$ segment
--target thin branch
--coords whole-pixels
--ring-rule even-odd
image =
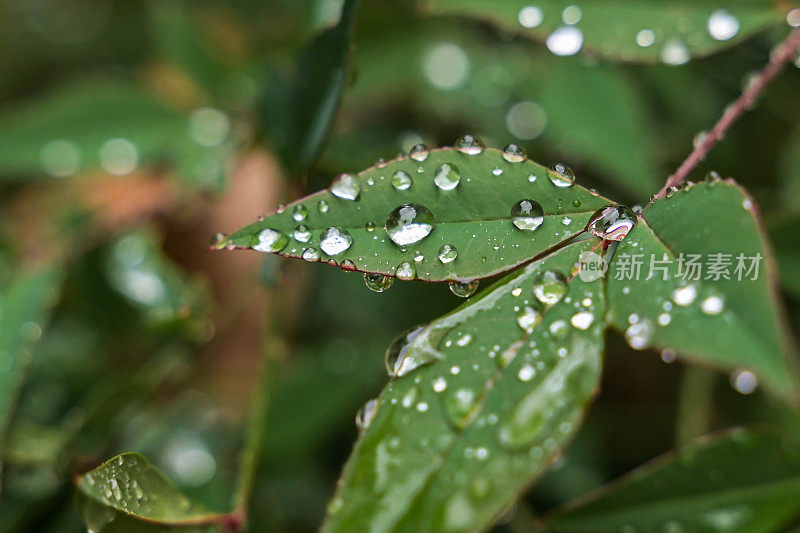
[[[663,197],[668,189],[680,185],[694,168],[704,159],[715,144],[722,139],[728,130],[753,104],[765,88],[795,56],[800,48],[800,29],[791,32],[788,36],[771,55],[769,61],[759,74],[748,86],[736,101],[729,105],[720,119],[680,166],[667,180],[664,186],[655,196],[653,200]]]

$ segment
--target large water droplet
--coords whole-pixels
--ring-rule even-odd
[[[572,169],[562,163],[555,163],[547,172],[549,178],[552,183],[558,187],[571,187],[575,182],[575,174]]]
[[[605,240],[612,241],[621,241],[636,224],[636,213],[628,207],[618,204],[606,206],[595,212],[590,219],[587,228],[592,234]]]
[[[385,354],[385,364],[388,375],[392,378],[404,376],[423,365],[430,363],[435,359],[430,350],[415,349],[412,344],[414,340],[425,328],[425,325],[410,329],[402,334],[390,345]]]
[[[456,147],[459,152],[470,155],[476,155],[482,153],[485,147],[479,139],[471,135],[465,135],[457,140]]]
[[[433,229],[435,224],[435,220],[432,212],[423,206],[415,204],[404,204],[395,209],[387,218],[385,228],[389,238],[399,246],[405,246],[419,242],[429,235]]]
[[[398,265],[396,269],[395,274],[398,279],[405,280],[413,280],[416,276],[416,272],[414,267],[411,263],[407,262],[403,262]]]
[[[459,281],[452,281],[449,283],[449,287],[452,293],[457,296],[463,298],[467,298],[473,295],[476,291],[479,285],[479,280],[474,280],[470,281],[463,282]]]
[[[335,196],[342,199],[354,201],[359,197],[361,190],[361,186],[357,178],[350,174],[340,174],[333,182],[330,188],[331,193]]]
[[[379,405],[377,399],[370,399],[359,409],[356,415],[355,422],[358,429],[362,431],[368,428],[375,415],[377,412]]]
[[[313,247],[310,247],[303,250],[301,258],[307,261],[312,262],[318,261],[320,257],[317,249]]]
[[[587,311],[580,311],[571,317],[570,322],[574,327],[581,330],[585,330],[589,328],[592,324],[594,320],[594,315]]]
[[[449,191],[454,189],[459,185],[461,178],[458,168],[454,165],[447,163],[443,163],[437,167],[434,176],[434,182],[439,189]]]
[[[527,155],[524,149],[517,145],[512,143],[506,146],[503,151],[502,157],[508,162],[513,163],[517,163],[525,161],[527,159]]]
[[[551,270],[547,270],[538,275],[533,285],[533,290],[534,294],[539,301],[545,304],[551,305],[559,302],[565,296],[568,291],[567,281],[565,276],[560,272]]]
[[[397,170],[392,176],[391,181],[391,185],[397,190],[406,190],[410,188],[413,184],[413,180],[411,176],[406,172],[401,170]]]
[[[378,273],[365,273],[364,276],[365,285],[372,291],[380,293],[389,289],[394,282],[394,277],[388,276]]]
[[[304,205],[300,204],[294,207],[293,214],[293,219],[298,222],[302,222],[307,218],[308,212],[307,208]]]
[[[582,33],[578,28],[570,26],[562,26],[553,31],[546,39],[546,47],[553,53],[560,56],[570,56],[578,53],[582,47],[584,38]]]
[[[303,225],[298,225],[295,229],[292,235],[294,239],[299,242],[306,243],[311,239],[311,232],[307,226]]]
[[[439,250],[438,255],[438,259],[444,264],[449,263],[457,259],[458,253],[455,247],[448,244],[444,244]]]
[[[409,156],[414,160],[419,162],[423,162],[428,158],[429,152],[427,148],[424,144],[415,144],[409,151]]]
[[[473,390],[466,388],[460,388],[446,393],[443,397],[444,406],[448,417],[455,427],[459,429],[463,428],[465,424],[476,405],[479,396]]]
[[[653,332],[653,327],[649,321],[645,320],[641,320],[632,324],[626,329],[625,336],[626,340],[631,347],[637,350],[642,350],[650,346]]]
[[[516,316],[516,320],[518,325],[525,333],[529,334],[533,332],[535,328],[542,320],[542,313],[530,306],[526,306],[518,312]]]
[[[531,199],[524,199],[515,203],[511,208],[510,214],[513,225],[521,230],[533,231],[540,227],[544,220],[544,212],[541,204]]]
[[[320,236],[320,247],[325,254],[332,256],[340,254],[347,250],[353,244],[353,239],[350,233],[345,229],[337,227],[329,227],[322,232]]]
[[[739,31],[740,25],[739,21],[729,12],[723,9],[720,9],[713,12],[709,18],[708,23],[708,31],[712,38],[719,41],[723,41],[728,40],[735,36]]]
[[[254,243],[251,247],[255,250],[262,252],[273,253],[279,252],[285,248],[289,241],[289,237],[281,231],[270,228],[264,228],[257,236]]]

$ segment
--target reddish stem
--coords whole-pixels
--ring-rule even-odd
[[[728,129],[750,108],[764,89],[793,58],[800,48],[800,29],[791,32],[787,37],[771,55],[768,63],[737,99],[727,107],[723,115],[706,136],[695,148],[674,173],[667,180],[664,186],[655,196],[653,200],[663,197],[668,189],[680,185],[694,168],[703,160],[714,145],[723,138]]]

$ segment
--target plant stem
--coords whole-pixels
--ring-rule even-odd
[[[717,375],[712,371],[705,368],[687,366],[683,370],[679,385],[678,408],[675,432],[675,443],[677,447],[683,446],[692,440],[705,434],[709,430],[713,409],[713,392]]]
[[[728,130],[752,105],[767,86],[793,58],[800,48],[800,29],[792,31],[771,55],[768,63],[737,99],[730,105],[726,109],[722,116],[707,135],[695,148],[674,173],[667,180],[665,184],[651,201],[663,197],[669,188],[678,186],[687,178],[689,174],[707,155],[716,143],[722,139]]]

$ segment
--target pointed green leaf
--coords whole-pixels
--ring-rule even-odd
[[[16,400],[32,357],[32,344],[41,337],[42,329],[51,308],[55,304],[60,278],[57,272],[51,269],[45,269],[22,275],[16,279],[0,293],[0,466],[5,456],[6,435]]]
[[[115,174],[127,174],[142,166],[153,166],[166,162],[189,184],[216,188],[222,184],[229,151],[228,138],[228,118],[220,111],[205,109],[198,115],[188,116],[165,105],[146,90],[133,83],[106,79],[85,79],[61,86],[18,107],[6,109],[0,116],[0,181],[24,179],[48,175],[61,178],[102,169]],[[208,127],[214,132],[209,136]]]
[[[507,276],[453,312],[433,322],[408,337],[411,341],[395,366],[400,376],[391,381],[376,401],[368,403],[361,417],[366,425],[345,468],[336,496],[328,508],[327,531],[454,531],[477,530],[486,527],[535,478],[544,471],[575,432],[597,388],[600,375],[604,302],[601,280],[585,283],[579,277],[543,288],[538,279],[547,270],[569,276],[581,250],[589,250],[591,243],[586,242],[566,247]],[[542,297],[552,303],[545,306],[534,294],[535,286],[543,289]]]
[[[733,181],[699,183],[655,202],[643,211],[644,222],[637,225],[620,244],[608,274],[609,322],[628,336],[631,344],[639,349],[648,347],[669,348],[693,360],[730,370],[743,368],[751,370],[775,393],[791,401],[796,395],[795,353],[791,350],[780,316],[780,307],[775,294],[774,264],[755,213],[754,203]],[[699,279],[688,263],[693,259],[700,265]],[[639,274],[635,272],[635,263],[641,263]]]
[[[351,180],[347,192],[354,200],[338,197],[328,190],[319,192],[291,204],[283,210],[236,232],[220,244],[247,248],[260,243],[259,234],[267,228],[265,241],[275,237],[282,246],[280,254],[292,257],[303,257],[305,250],[312,250],[321,261],[333,261],[346,268],[343,261],[351,261],[356,270],[393,275],[400,264],[407,263],[414,270],[416,279],[431,281],[484,278],[514,267],[567,238],[583,231],[592,213],[610,201],[577,185],[558,187],[551,179],[560,176],[533,161],[508,162],[498,150],[486,149],[480,154],[469,155],[452,148],[430,150],[426,156],[405,157],[366,170],[356,175],[345,175],[336,180]],[[389,215],[405,204],[422,206],[431,213],[435,221],[429,235],[416,242],[401,246],[392,241],[385,228]],[[543,222],[534,230],[518,229],[512,222],[511,211],[514,204],[525,199],[536,200],[543,208]],[[326,254],[321,235],[329,226],[347,231],[353,243],[344,251],[335,255]],[[454,173],[461,177],[456,187],[448,190],[437,187],[435,183],[437,172],[443,180],[442,165],[449,165],[451,180]],[[455,260],[439,259],[444,245],[455,248]],[[410,186],[403,188],[392,186],[399,179]],[[302,224],[309,232],[295,232]],[[335,180],[331,190],[337,189]]]
[[[109,460],[95,469],[77,478],[76,483],[79,493],[79,506],[84,520],[91,531],[127,531],[133,528],[144,531],[160,531],[169,526],[183,526],[192,531],[207,531],[210,525],[217,524],[224,520],[224,515],[219,515],[206,510],[184,494],[143,456],[137,453],[124,453]]]
[[[555,512],[547,524],[547,531],[573,533],[578,531],[587,533],[617,531],[657,532],[666,531],[729,531],[755,533],[783,531],[789,520],[800,515],[800,448],[796,442],[778,434],[737,429],[721,435],[703,438],[692,445],[675,453],[660,457],[607,486]]]
[[[502,0],[489,3],[479,0],[423,0],[423,6],[434,14],[461,15],[488,21],[504,29],[546,43],[549,49],[559,55],[573,55],[582,48],[609,59],[628,61],[661,62],[672,64],[683,64],[693,57],[701,57],[715,52],[740,41],[767,27],[778,24],[784,20],[785,14],[775,3],[767,0],[741,1],[721,5],[715,2],[679,2],[664,0],[617,0],[576,4],[569,0],[546,0],[532,3],[527,0]]]
[[[261,105],[264,116],[264,122],[277,146],[287,168],[294,174],[300,174],[308,170],[318,157],[333,123],[347,80],[349,59],[359,0],[345,0],[342,5],[341,17],[337,24],[324,30],[314,38],[298,59],[296,72],[292,85],[284,83],[279,77],[270,79],[269,90],[264,93]]]

